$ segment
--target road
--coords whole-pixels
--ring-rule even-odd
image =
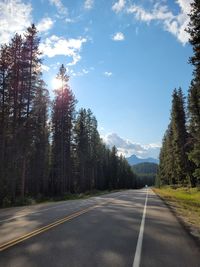
[[[7,267],[97,267],[189,267],[200,267],[200,251],[193,239],[188,235],[168,208],[150,189],[143,189],[139,190],[129,190],[107,194],[99,197],[93,197],[88,199],[44,204],[27,207],[13,208],[0,210],[0,267]]]

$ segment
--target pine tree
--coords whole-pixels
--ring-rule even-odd
[[[111,159],[110,166],[111,170],[109,171],[111,171],[110,184],[110,189],[115,189],[117,188],[118,180],[118,164],[117,149],[114,145],[111,150],[111,157],[110,161]]]
[[[65,193],[70,191],[71,183],[71,159],[72,155],[71,151],[72,147],[72,134],[73,122],[75,114],[75,107],[76,101],[74,96],[68,84],[69,77],[66,73],[65,65],[62,65],[57,76],[58,81],[60,81],[60,87],[55,90],[55,99],[53,103],[52,118],[52,180],[52,189],[54,186],[55,190],[54,193],[63,195]]]
[[[189,154],[189,159],[193,162],[195,166],[194,175],[199,185],[200,183],[200,4],[199,0],[194,0],[192,4],[191,3],[192,8],[190,16],[190,21],[188,31],[190,35],[190,43],[193,48],[193,55],[190,59],[191,64],[194,66],[193,77],[189,91],[188,99],[189,119],[189,127],[190,133],[192,140],[192,145],[191,150]]]
[[[160,152],[159,161],[160,161],[159,168],[159,172],[158,174],[161,186],[163,183],[164,185],[175,184],[177,183],[177,177],[175,172],[174,171],[174,156],[172,144],[173,136],[171,124],[169,124],[168,128],[163,138],[162,145]]]
[[[39,39],[37,35],[37,30],[34,24],[32,24],[31,27],[28,27],[24,38],[22,56],[22,71],[21,76],[22,80],[20,82],[21,89],[20,106],[20,118],[19,118],[23,125],[21,128],[21,142],[20,146],[22,150],[20,151],[21,161],[21,175],[20,189],[21,197],[24,198],[24,194],[28,192],[28,178],[30,171],[30,160],[32,152],[33,130],[33,105],[35,96],[38,89],[41,78],[41,63],[39,47]]]
[[[162,147],[160,153],[159,175],[159,179],[161,184],[180,184],[185,185],[189,183],[189,163],[187,155],[187,149],[188,134],[186,130],[185,106],[183,93],[180,87],[178,91],[175,89],[172,96],[172,103],[171,118],[170,123],[166,132],[163,139]]]
[[[87,126],[87,113],[86,109],[81,109],[78,114],[75,124],[74,129],[74,133],[76,148],[76,158],[78,170],[78,174],[77,189],[79,192],[83,192],[87,190],[88,190],[88,177],[86,176],[87,164],[89,153],[88,149],[89,149],[88,129]]]
[[[0,206],[2,203],[3,199],[9,195],[8,188],[8,182],[6,170],[7,168],[7,153],[8,131],[8,125],[10,109],[9,106],[10,102],[9,97],[9,83],[10,69],[9,71],[11,57],[10,56],[9,46],[7,45],[3,45],[0,49]]]
[[[30,188],[28,185],[30,178],[30,161],[33,151],[34,119],[33,108],[35,99],[41,84],[41,64],[39,48],[39,40],[37,36],[37,31],[34,25],[28,27],[24,37],[16,34],[8,45],[5,45],[1,50],[0,66],[1,92],[0,97],[1,101],[0,114],[0,122],[2,126],[0,132],[0,146],[2,146],[1,155],[1,173],[6,181],[6,190],[4,189],[8,200],[14,203],[19,195],[23,200],[25,193],[30,194]]]
[[[33,134],[31,159],[30,163],[29,186],[28,190],[30,194],[37,197],[39,195],[46,195],[48,191],[49,162],[49,132],[48,117],[49,95],[48,91],[47,91],[45,83],[41,80],[39,84],[39,87],[36,93],[33,104],[33,112],[32,110],[33,118]]]
[[[177,178],[176,178],[180,184],[184,185],[188,184],[189,180],[188,179],[188,162],[186,146],[187,142],[187,134],[186,127],[185,108],[184,97],[181,89],[180,87],[178,91],[175,89],[173,93],[172,107],[171,118],[171,124],[173,135],[172,144],[173,148],[174,162],[174,171]]]

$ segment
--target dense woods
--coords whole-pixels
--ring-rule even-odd
[[[158,164],[154,163],[145,162],[143,163],[136,164],[132,166],[133,171],[136,175],[136,187],[139,188],[140,188],[146,185],[150,186],[155,185],[155,181],[158,170]]]
[[[193,78],[188,92],[187,103],[187,108],[185,104],[185,98],[181,89],[177,90],[175,89],[172,96],[172,103],[170,123],[163,139],[162,148],[160,154],[160,159],[159,174],[157,178],[157,185],[164,184],[180,185],[184,186],[189,185],[193,187],[200,186],[200,14],[200,5],[199,0],[195,0],[192,4],[192,10],[190,16],[190,22],[187,30],[190,35],[190,43],[193,48],[193,55],[190,59],[190,62],[193,66]]]
[[[48,90],[46,85],[42,78],[41,65],[41,55],[39,51],[39,40],[35,25],[31,25],[23,36],[16,34],[9,44],[2,45],[0,49],[0,207],[24,202],[27,197],[39,198],[51,196],[63,196],[69,193],[78,193],[93,190],[100,190],[126,188],[135,188],[135,176],[124,157],[118,157],[116,147],[111,150],[104,145],[97,130],[97,121],[91,110],[82,109],[77,112],[76,107],[77,101],[68,83],[69,77],[63,64],[59,69],[57,79],[60,85],[54,92],[54,100],[50,101]]]

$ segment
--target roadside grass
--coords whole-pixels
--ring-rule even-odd
[[[153,191],[166,201],[171,206],[175,209],[178,215],[181,216],[184,221],[196,227],[199,235],[200,233],[200,189],[198,188],[188,188],[186,187],[174,188],[167,186],[159,188],[153,188]]]
[[[67,193],[62,196],[54,197],[48,197],[38,196],[37,198],[33,198],[29,196],[25,196],[22,200],[22,198],[17,198],[15,202],[16,203],[12,203],[6,199],[5,200],[3,204],[0,208],[4,208],[21,206],[25,206],[39,204],[44,203],[55,202],[71,200],[87,199],[91,197],[104,195],[106,194],[123,191],[121,190],[102,190],[104,191],[96,190],[92,190],[82,193]]]

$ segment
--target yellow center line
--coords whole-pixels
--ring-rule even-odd
[[[31,232],[21,236],[15,239],[9,241],[1,245],[0,246],[0,252],[5,250],[15,245],[24,241],[25,240],[37,235],[46,231],[50,229],[66,222],[73,219],[98,207],[99,207],[99,205],[95,205],[95,206],[90,207],[80,211],[76,212],[61,219],[49,224]]]

